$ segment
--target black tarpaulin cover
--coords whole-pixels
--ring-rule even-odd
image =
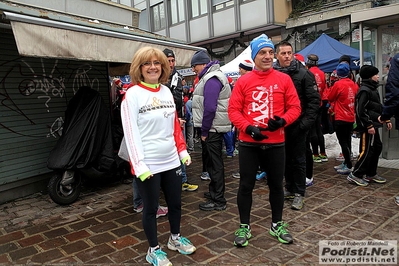
[[[54,170],[62,170],[77,169],[93,167],[101,171],[105,171],[110,170],[114,160],[113,146],[111,128],[111,120],[110,113],[100,94],[96,91],[86,86],[82,86],[69,102],[65,114],[65,120],[63,128],[62,135],[50,153],[47,163],[48,168]]]

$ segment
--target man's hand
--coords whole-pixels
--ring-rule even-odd
[[[374,127],[370,127],[369,129],[368,127],[368,134],[373,135],[375,134],[375,128]]]
[[[275,131],[280,128],[285,126],[286,122],[283,118],[281,118],[278,116],[274,116],[274,119],[270,118],[268,121],[268,130],[272,132]]]
[[[261,131],[263,131],[268,130],[265,128],[257,127],[250,125],[246,128],[245,132],[249,135],[256,141],[260,141],[268,138],[267,136],[262,134]]]
[[[181,126],[183,128],[185,123],[187,122],[183,119],[179,118],[178,119],[180,124],[180,128]]]

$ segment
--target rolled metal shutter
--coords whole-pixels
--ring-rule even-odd
[[[1,148],[0,169],[0,186],[17,181],[26,179],[50,172],[46,165],[47,157],[61,134],[64,119],[64,115],[68,102],[81,85],[89,85],[100,92],[107,104],[109,104],[109,82],[106,63],[81,61],[65,60],[46,58],[20,57],[18,53],[12,31],[8,29],[0,29],[0,78],[0,144]]]

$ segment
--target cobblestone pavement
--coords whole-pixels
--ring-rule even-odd
[[[183,206],[181,232],[196,245],[197,251],[191,255],[182,255],[167,249],[166,244],[170,232],[167,217],[158,218],[159,240],[174,265],[303,265],[318,264],[318,240],[366,239],[399,240],[399,207],[394,204],[393,196],[399,194],[399,169],[379,168],[379,174],[387,178],[387,184],[372,184],[367,187],[360,187],[348,183],[345,176],[337,175],[332,166],[340,163],[330,159],[327,163],[314,164],[315,184],[308,188],[304,208],[300,211],[291,210],[288,202],[286,202],[283,216],[294,238],[293,245],[283,245],[267,233],[272,219],[268,199],[268,189],[265,181],[258,181],[254,191],[251,221],[253,236],[247,248],[237,248],[233,246],[234,233],[239,225],[238,210],[236,204],[236,196],[239,180],[232,178],[232,174],[238,170],[238,158],[225,158],[226,194],[228,205],[225,211],[204,212],[199,210],[198,204],[204,201],[203,194],[208,189],[208,182],[199,180],[202,167],[200,149],[192,154],[193,163],[187,170],[190,182],[199,184],[199,189],[194,192],[183,192],[182,197]],[[31,196],[0,205],[0,265],[150,265],[144,260],[148,246],[141,224],[141,214],[133,212],[131,183],[118,182],[86,187],[77,202],[69,206],[60,206],[51,201],[47,193],[38,193]]]

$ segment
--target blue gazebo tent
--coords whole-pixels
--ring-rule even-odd
[[[323,34],[312,43],[297,53],[303,55],[306,62],[307,55],[312,54],[316,54],[319,58],[318,64],[320,69],[325,72],[331,72],[335,69],[339,62],[339,58],[343,55],[349,55],[351,59],[350,66],[352,70],[358,70],[360,67],[360,52],[359,50],[346,45],[334,39],[323,33]],[[364,51],[364,60],[366,64],[372,64],[372,54]]]

